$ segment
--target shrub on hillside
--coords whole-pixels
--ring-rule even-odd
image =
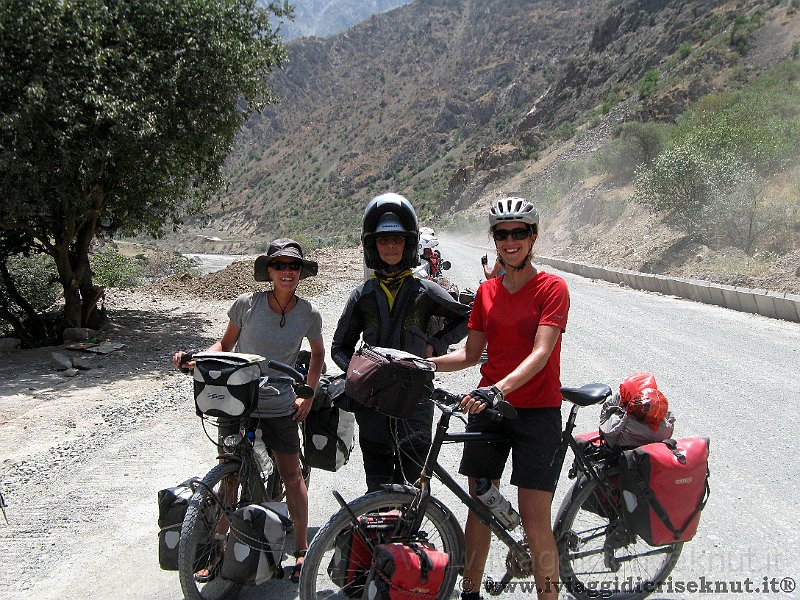
[[[143,275],[143,267],[141,261],[124,255],[114,248],[108,248],[90,257],[90,262],[94,277],[94,281],[99,285],[106,287],[117,287],[121,288],[138,286],[141,282]]]
[[[669,138],[670,129],[668,125],[650,122],[642,122],[635,121],[622,124],[614,139],[599,150],[596,157],[598,168],[603,172],[611,174],[615,179],[621,182],[627,182],[632,179],[637,168],[641,166],[649,166],[666,145]]]

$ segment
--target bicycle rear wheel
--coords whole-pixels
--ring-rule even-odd
[[[306,600],[360,598],[363,590],[363,583],[342,586],[334,581],[330,567],[336,553],[350,555],[349,549],[341,546],[341,537],[337,548],[337,536],[352,526],[351,518],[345,509],[340,509],[318,532],[311,543],[302,568],[300,583],[300,598]],[[449,556],[449,563],[438,598],[449,598],[459,574],[463,568],[464,534],[455,518],[432,500],[428,505],[420,529],[437,550],[446,552]],[[380,513],[394,512],[402,515],[416,496],[410,491],[380,491],[368,494],[355,500],[348,505],[357,517]]]
[[[248,501],[242,500],[242,488],[239,475],[240,465],[232,462],[217,465],[209,472],[198,486],[190,501],[181,529],[178,568],[180,581],[184,597],[188,600],[224,600],[236,598],[242,586],[219,577],[224,551],[225,537],[228,527],[226,512],[235,510]],[[205,575],[205,581],[198,581],[198,575]]]
[[[636,600],[647,596],[657,590],[658,584],[664,582],[679,558],[683,544],[679,543],[654,548],[626,528],[624,522],[609,505],[620,502],[618,498],[610,498],[597,482],[583,478],[572,487],[565,500],[568,504],[559,511],[555,533],[560,559],[560,580],[577,600],[597,598],[600,591],[610,593],[601,597],[619,600]]]

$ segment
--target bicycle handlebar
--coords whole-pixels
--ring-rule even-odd
[[[517,411],[511,404],[504,400],[495,400],[494,404],[490,407],[485,408],[483,412],[485,412],[495,421],[500,421],[503,419],[514,419],[517,415]],[[443,401],[449,405],[445,406],[439,405],[442,409],[453,413],[457,411],[460,405],[463,395],[455,394],[442,388],[436,388],[432,394],[431,399],[438,403]]]

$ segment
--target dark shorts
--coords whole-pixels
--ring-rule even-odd
[[[509,441],[475,442],[465,442],[459,473],[471,477],[485,477],[495,480],[501,479],[510,451],[512,459],[511,484],[522,488],[554,492],[559,477],[561,465],[557,458],[561,437],[561,412],[559,408],[517,409],[517,419],[505,419],[499,422],[492,421],[482,413],[470,415],[466,431],[483,431],[501,434],[507,437]]]
[[[277,452],[287,454],[298,454],[301,448],[300,444],[299,429],[297,423],[293,421],[292,416],[280,416],[282,417],[259,418],[250,418],[246,430],[251,431],[262,429],[262,437],[266,446]],[[239,420],[221,420],[219,427],[219,436],[220,442],[225,436],[238,433],[240,429]]]

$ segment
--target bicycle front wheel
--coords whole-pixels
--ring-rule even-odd
[[[658,584],[664,582],[679,558],[683,544],[679,543],[653,547],[627,529],[621,517],[610,506],[619,503],[619,498],[610,498],[598,482],[584,478],[575,484],[568,494],[568,503],[557,520],[555,533],[560,559],[560,579],[574,597],[578,600],[597,598],[600,592],[604,598],[632,600],[644,598],[658,589]]]
[[[342,586],[336,582],[332,567],[336,552],[350,556],[349,549],[342,546],[338,535],[352,526],[352,519],[345,508],[338,511],[319,531],[312,540],[303,565],[300,582],[300,596],[303,600],[361,598],[363,590],[363,580]],[[428,505],[420,529],[435,548],[448,554],[449,561],[438,599],[449,598],[459,574],[463,568],[464,534],[454,517],[432,500]],[[412,491],[380,491],[368,494],[355,500],[348,505],[356,517],[393,512],[402,516],[407,510],[415,495]]]
[[[220,573],[228,524],[226,512],[238,509],[242,495],[239,475],[240,465],[236,463],[224,463],[216,466],[209,472],[198,486],[190,501],[181,529],[178,566],[180,582],[184,596],[187,600],[224,600],[236,598],[242,586],[222,578]]]

